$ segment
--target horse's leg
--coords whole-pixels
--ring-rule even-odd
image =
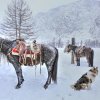
[[[90,53],[89,58],[89,67],[93,67],[93,58],[94,52],[93,49]]]
[[[21,65],[20,64],[17,59],[15,61],[14,57],[10,56],[10,59],[8,56],[8,59],[13,65],[15,69],[17,76],[18,80],[18,84],[16,85],[16,89],[20,88],[22,83],[23,83],[24,79],[22,73]]]
[[[80,66],[80,59],[81,58],[77,57],[77,66]]]
[[[23,83],[24,79],[22,73],[22,71],[21,66],[15,65],[14,66],[17,76],[18,80],[17,86],[16,84],[16,89],[20,88],[22,83]]]
[[[48,66],[47,64],[48,76],[47,80],[44,86],[45,89],[47,89],[49,84],[51,83],[52,71],[52,66]]]

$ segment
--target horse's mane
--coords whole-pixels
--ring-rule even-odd
[[[8,46],[11,46],[12,44],[15,40],[12,41],[12,40],[5,39],[0,37],[0,43],[2,43]]]
[[[10,40],[2,38],[1,36],[0,38],[0,48],[2,44],[2,43],[8,46],[10,46],[12,43]],[[0,64],[1,62],[2,57],[4,61],[5,60],[5,58],[8,63],[8,59],[7,61],[6,56],[6,55],[0,52]]]

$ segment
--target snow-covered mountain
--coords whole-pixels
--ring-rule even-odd
[[[33,25],[36,32],[36,36],[38,40],[38,41],[42,42],[52,41],[55,37],[56,41],[60,36],[64,42],[65,41],[70,40],[70,38],[75,37],[76,39],[76,41],[80,41],[83,40],[83,41],[87,39],[96,39],[100,40],[100,34],[99,36],[100,30],[100,0],[79,0],[75,2],[70,4],[65,5],[58,7],[52,9],[47,12],[44,13],[42,12],[36,15],[33,19],[34,25]],[[31,36],[32,40],[34,37],[32,38]],[[2,33],[1,31],[0,33]],[[4,33],[3,35],[5,35]],[[30,41],[30,38],[29,39]]]
[[[40,37],[45,37],[46,35],[46,39],[51,39],[55,36],[61,36],[58,34],[62,34],[61,37],[66,40],[68,38],[69,40],[69,34],[71,38],[73,36],[75,37],[79,39],[80,39],[81,36],[81,39],[86,40],[84,39],[94,38],[96,33],[94,32],[98,29],[96,29],[97,26],[95,24],[95,19],[99,17],[100,18],[99,16],[100,14],[99,15],[100,9],[100,1],[98,0],[78,0],[78,1],[71,4],[62,6],[52,9],[45,13],[40,13],[34,17],[34,21],[36,24],[36,29],[37,27],[40,31],[38,32]],[[93,28],[93,27],[95,27],[94,31]],[[92,33],[91,31],[92,28]]]

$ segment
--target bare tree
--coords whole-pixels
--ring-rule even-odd
[[[8,5],[8,7],[6,13],[7,15],[5,19],[3,25],[2,23],[2,28],[4,32],[8,35],[18,38],[24,37],[24,38],[31,34],[34,35],[33,28],[32,16],[32,12],[30,10],[28,6],[24,0],[12,0],[12,3]]]

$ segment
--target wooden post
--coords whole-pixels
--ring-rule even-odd
[[[82,47],[83,43],[83,42],[82,39],[80,44]]]
[[[74,52],[72,50],[71,59],[71,64],[72,64],[76,63],[74,61]],[[75,38],[72,38],[71,42],[72,40],[72,45],[75,45]]]

